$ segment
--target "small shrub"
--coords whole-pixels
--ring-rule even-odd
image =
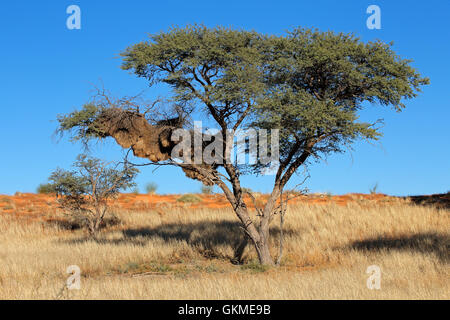
[[[75,215],[68,215],[67,219],[50,219],[45,221],[45,224],[51,226],[55,226],[60,229],[65,230],[75,230],[82,229],[85,225],[84,217],[80,215],[79,216]],[[111,213],[110,216],[103,219],[99,226],[99,229],[103,229],[113,227],[121,224],[122,222],[119,217]]]
[[[377,194],[378,184],[379,183],[375,183],[375,185],[371,188],[369,190],[371,195],[372,194]]]
[[[246,270],[251,272],[254,273],[260,273],[265,272],[270,269],[270,267],[266,265],[262,265],[260,264],[256,261],[252,261],[249,263],[241,266],[242,271],[243,270]]]
[[[192,194],[186,194],[177,199],[178,202],[189,203],[197,203],[202,201],[202,199],[196,195]]]
[[[130,263],[126,263],[123,267],[122,266],[119,270],[120,273],[127,273],[134,272],[140,269],[140,264],[135,262],[128,262]]]
[[[155,271],[158,272],[165,273],[169,272],[173,270],[169,265],[161,264],[153,264],[152,266]]]
[[[132,189],[131,193],[137,195],[139,195],[140,194],[139,189],[137,186],[136,187]]]
[[[36,190],[38,194],[48,194],[55,193],[55,190],[53,185],[49,183],[42,183],[41,185],[40,183]]]
[[[59,169],[53,172],[49,179],[56,193],[58,202],[61,208],[69,214],[76,223],[87,227],[91,236],[95,237],[97,233],[104,221],[105,216],[109,211],[109,200],[116,197],[120,190],[124,190],[135,186],[134,180],[137,174],[138,169],[124,165],[122,169],[112,163],[108,163],[96,158],[92,158],[83,154],[78,156],[77,160],[74,165],[76,170],[70,171]]]
[[[213,194],[214,186],[212,186],[202,185],[201,188],[201,193],[204,194],[209,194],[207,195]]]
[[[156,183],[152,182],[151,182],[146,185],[146,192],[149,194],[155,194],[158,187]]]

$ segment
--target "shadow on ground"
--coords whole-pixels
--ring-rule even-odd
[[[228,246],[234,249],[237,248],[243,239],[244,235],[239,222],[225,221],[201,221],[193,223],[170,223],[162,224],[153,228],[146,227],[142,228],[130,228],[122,230],[123,238],[115,239],[106,239],[101,236],[97,239],[85,238],[69,240],[68,243],[80,243],[88,241],[95,241],[101,244],[114,244],[119,245],[124,244],[128,244],[144,246],[147,243],[152,240],[160,239],[166,242],[179,241],[184,241],[204,256],[210,258],[215,258],[219,257],[226,258],[231,258],[218,255],[218,247]],[[272,237],[279,238],[280,230],[278,227],[273,227],[270,231]],[[298,233],[291,229],[284,229],[283,232],[286,237]]]
[[[350,247],[357,250],[366,251],[396,250],[401,251],[413,251],[423,253],[428,253],[435,254],[441,262],[448,263],[450,262],[450,237],[447,235],[432,233],[422,233],[411,236],[389,237],[381,237],[353,242]]]
[[[413,203],[417,205],[427,206],[439,208],[444,209],[450,209],[450,192],[445,193],[447,194],[439,194],[427,195],[413,196],[403,197],[407,199],[408,199]]]
[[[87,227],[86,223],[80,219],[74,219],[68,218],[70,219],[49,219],[45,221],[45,225],[46,224],[50,226],[54,226],[64,230],[76,230],[84,228],[88,228]],[[100,225],[100,230],[115,226],[120,225],[121,223],[120,219],[115,216],[111,216],[113,217],[108,217],[104,219]]]

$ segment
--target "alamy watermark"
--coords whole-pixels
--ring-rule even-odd
[[[368,14],[372,14],[367,18],[366,23],[367,28],[371,30],[376,29],[381,29],[381,10],[379,6],[377,5],[371,5],[367,7],[366,12]]]
[[[180,160],[185,164],[208,164],[212,165],[216,164],[221,165],[228,163],[236,165],[261,165],[262,169],[262,174],[274,174],[278,168],[279,162],[279,129],[273,129],[269,130],[263,129],[234,130],[228,129],[224,135],[221,130],[213,129],[208,129],[203,134],[201,121],[194,121],[194,130],[178,129],[174,130],[171,136],[171,140],[177,143],[171,153],[171,158]]]
[[[70,274],[66,281],[66,286],[68,290],[80,290],[81,286],[81,271],[78,265],[71,265],[66,269],[66,273]]]
[[[379,266],[375,265],[371,265],[366,269],[366,273],[370,275],[367,280],[366,284],[368,289],[372,290],[377,289],[375,290],[380,290],[381,288],[381,269]]]
[[[69,30],[77,29],[81,29],[81,10],[79,6],[75,5],[71,5],[67,7],[66,12],[66,13],[70,15],[67,19],[66,21],[66,25]]]

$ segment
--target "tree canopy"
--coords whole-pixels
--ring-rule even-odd
[[[124,59],[123,68],[149,80],[150,84],[162,82],[172,86],[175,101],[195,101],[223,128],[237,129],[241,125],[254,128],[281,129],[280,147],[282,167],[286,169],[306,152],[310,155],[340,151],[343,145],[348,145],[357,138],[376,139],[382,134],[373,123],[359,122],[357,112],[367,102],[390,106],[399,111],[405,107],[403,100],[415,97],[421,86],[430,82],[410,66],[410,60],[400,58],[392,49],[392,45],[377,41],[364,43],[354,35],[298,28],[283,36],[269,36],[247,31],[228,29],[219,27],[211,29],[203,26],[189,26],[185,28],[177,28],[151,36],[150,40],[136,44],[122,53]]]

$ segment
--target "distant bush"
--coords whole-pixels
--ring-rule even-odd
[[[194,203],[201,202],[202,200],[201,198],[196,195],[192,194],[186,194],[177,199],[178,202],[189,203]]]
[[[139,189],[137,186],[136,187],[132,189],[131,193],[137,195],[139,195],[140,194]]]
[[[156,191],[158,187],[156,183],[152,182],[151,182],[146,185],[146,191],[148,194],[152,194],[156,193]]]
[[[48,194],[55,193],[55,189],[53,185],[49,183],[43,183],[39,185],[36,190],[38,194]]]
[[[201,188],[201,193],[204,194],[213,194],[214,186],[210,186],[202,185]]]
[[[77,157],[77,161],[73,165],[75,170],[71,171],[60,169],[55,170],[51,175],[49,179],[56,193],[60,207],[70,215],[79,224],[87,227],[91,236],[95,237],[100,228],[104,223],[104,217],[109,211],[109,200],[116,197],[121,190],[125,190],[135,186],[134,180],[138,172],[136,168],[124,165],[123,168],[119,168],[117,164],[107,162],[82,154]]]
[[[378,184],[377,182],[373,187],[369,189],[370,194],[377,194]]]

